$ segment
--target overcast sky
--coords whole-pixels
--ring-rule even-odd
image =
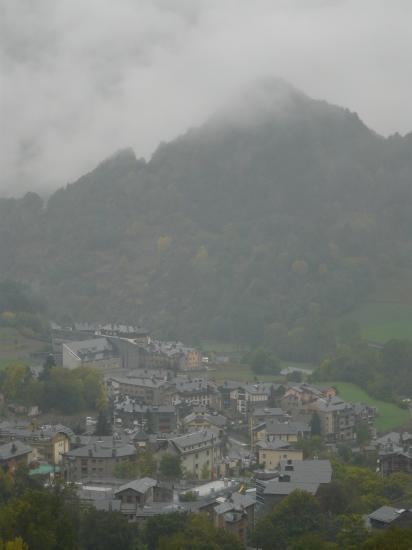
[[[406,0],[0,0],[0,195],[18,195],[29,189],[39,191],[52,189],[77,178],[115,150],[131,145],[138,156],[149,157],[160,141],[168,141],[189,127],[200,123],[237,90],[262,77],[277,76],[284,78],[313,97],[325,99],[356,111],[369,126],[385,135],[396,132],[406,133],[412,130],[411,90],[412,86],[412,1]]]

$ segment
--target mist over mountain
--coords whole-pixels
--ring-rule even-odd
[[[269,340],[288,357],[299,358],[300,348],[314,358],[322,350],[326,321],[349,310],[372,290],[376,281],[412,264],[411,188],[412,136],[383,138],[365,126],[355,113],[311,98],[281,81],[268,81],[248,91],[201,126],[192,129],[174,141],[160,145],[149,162],[137,159],[132,150],[122,150],[100,164],[96,169],[52,195],[47,203],[32,192],[20,199],[0,200],[0,252],[2,259],[0,276],[29,282],[48,298],[55,319],[143,321],[163,336],[237,341],[254,344]]]

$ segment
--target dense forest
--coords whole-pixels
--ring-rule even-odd
[[[54,193],[46,202],[32,192],[19,199],[0,200],[0,256],[0,277],[28,282],[48,300],[55,320],[142,321],[161,336],[234,341],[251,345],[270,344],[282,357],[317,360],[330,350],[330,319],[348,311],[373,289],[376,281],[412,264],[412,235],[411,212],[412,135],[385,139],[368,129],[354,112],[311,99],[281,81],[262,83],[205,123],[168,144],[162,144],[148,162],[137,160],[132,150],[121,151],[76,182]]]

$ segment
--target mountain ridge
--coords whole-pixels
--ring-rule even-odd
[[[55,192],[45,204],[33,194],[20,199],[0,200],[0,254],[9,260],[0,267],[0,276],[32,282],[50,301],[55,316],[86,320],[143,320],[163,336],[236,340],[254,345],[266,339],[287,356],[301,358],[300,350],[309,344],[310,323],[318,329],[317,344],[309,346],[311,359],[317,356],[326,320],[351,308],[374,287],[374,281],[393,267],[412,263],[412,230],[409,221],[409,208],[412,204],[410,151],[412,136],[384,138],[368,128],[355,113],[297,93],[290,98],[276,98],[276,108],[271,116],[259,116],[255,125],[230,115],[231,123],[215,117],[168,143],[160,145],[148,162],[137,158],[130,149],[118,152],[80,179]]]

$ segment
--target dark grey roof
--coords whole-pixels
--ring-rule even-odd
[[[319,487],[319,483],[313,482],[302,482],[270,480],[271,481],[266,482],[264,492],[265,495],[288,495],[295,490],[307,491],[312,494],[316,494]]]
[[[145,477],[143,478],[137,479],[125,484],[121,485],[115,492],[116,495],[126,490],[130,489],[141,494],[145,494],[149,489],[157,485],[157,480],[149,477]]]
[[[173,438],[170,441],[182,452],[186,452],[192,450],[190,447],[199,445],[203,443],[211,443],[214,439],[216,442],[216,435],[209,430],[205,430],[197,431]]]
[[[65,342],[63,345],[76,357],[81,360],[100,360],[113,355],[113,346],[107,339],[103,337],[86,340]]]
[[[17,424],[5,423],[0,424],[0,435],[5,436],[13,437],[26,440],[27,439],[50,439],[59,433],[63,433],[70,438],[74,437],[74,432],[69,428],[61,424],[51,425],[45,425],[33,430],[29,424],[22,426]]]
[[[187,416],[183,419],[183,423],[187,424],[197,419],[206,421],[218,427],[223,427],[226,425],[227,421],[226,417],[222,415],[217,414],[201,413],[193,412]]]
[[[260,441],[256,443],[256,447],[263,450],[274,450],[285,449],[289,449],[292,447],[291,443],[279,440],[275,440],[277,441]]]
[[[252,412],[252,416],[280,416],[284,416],[286,413],[283,409],[279,408],[273,408],[266,407],[262,408],[257,408]]]
[[[344,401],[336,396],[326,398],[320,398],[315,402],[314,407],[318,410],[322,412],[328,412],[350,410],[354,412],[353,405]]]
[[[114,452],[116,457],[124,457],[131,456],[135,454],[136,450],[134,446],[128,444],[114,445],[107,446],[96,444],[91,444],[70,451],[64,454],[64,456],[73,457],[82,457],[105,458],[112,458]]]
[[[167,413],[174,414],[176,410],[173,405],[147,405],[141,404],[138,400],[128,396],[123,396],[125,397],[115,399],[114,408],[117,411],[122,411],[128,413],[139,413],[143,414],[150,413]]]
[[[310,432],[310,426],[304,423],[298,422],[289,422],[283,423],[275,421],[271,421],[266,423],[266,435],[298,435],[305,432]]]
[[[17,457],[29,454],[32,450],[30,447],[19,441],[15,440],[4,444],[0,446],[0,461],[4,461],[9,460],[14,457]]]
[[[399,517],[408,510],[402,509],[397,509],[393,507],[389,506],[382,506],[367,517],[372,520],[388,524],[399,518]]]
[[[311,460],[280,460],[280,473],[289,475],[291,481],[301,483],[309,482],[316,483],[330,483],[332,476],[332,468],[329,460],[324,460],[315,459]]]
[[[181,394],[192,394],[217,393],[216,385],[209,380],[203,379],[197,379],[193,380],[178,378],[176,378],[172,381],[175,385],[177,392]]]
[[[169,382],[164,380],[160,380],[153,377],[125,377],[113,376],[108,379],[110,380],[119,383],[119,384],[135,386],[141,387],[156,388],[163,386]]]

